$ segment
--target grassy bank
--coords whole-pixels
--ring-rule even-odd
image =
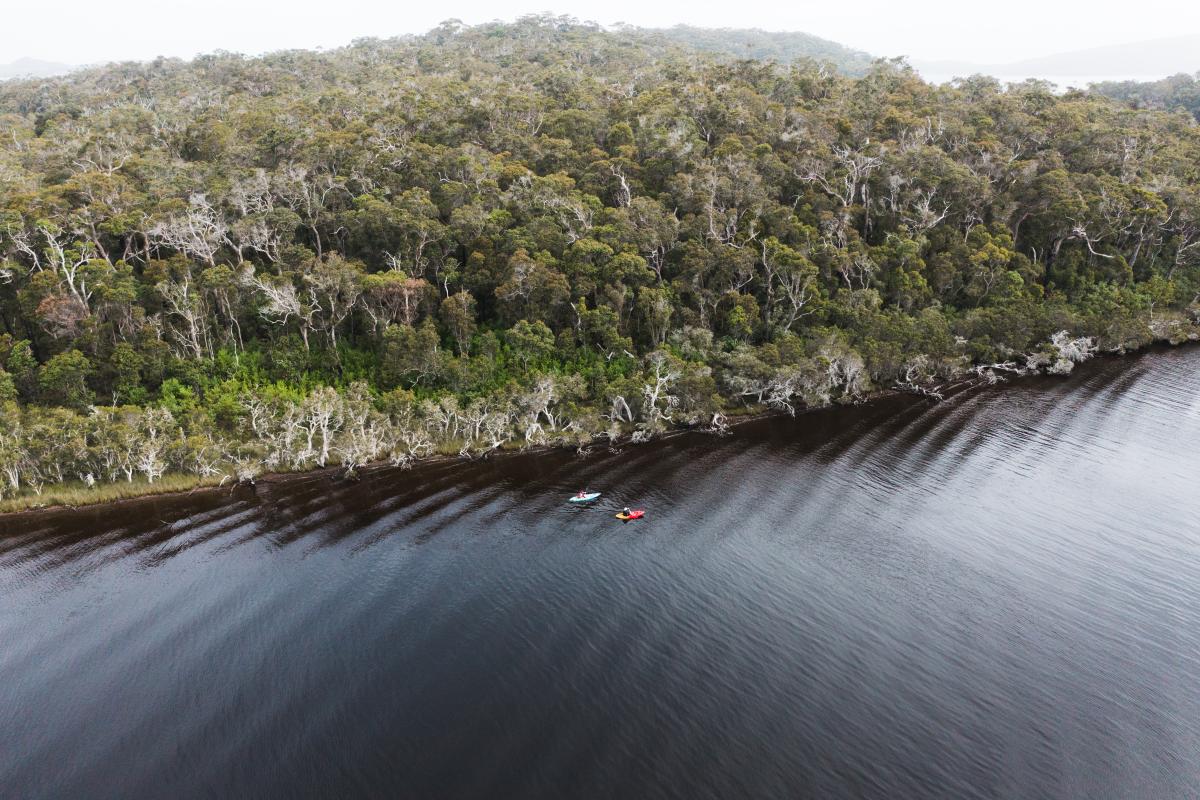
[[[227,485],[230,479],[219,476],[201,477],[183,474],[168,474],[152,483],[137,477],[132,482],[105,483],[89,487],[79,482],[49,485],[39,494],[27,492],[0,501],[0,514],[4,514],[56,507],[77,507],[118,502],[131,499],[149,496],[180,493],[202,488],[219,486],[223,480]]]

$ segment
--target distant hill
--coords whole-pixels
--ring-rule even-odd
[[[831,63],[842,73],[851,76],[864,75],[874,59],[870,54],[848,48],[838,43],[802,32],[770,32],[757,29],[711,29],[680,25],[669,28],[642,28],[621,25],[619,30],[627,36],[644,40],[657,40],[708,53],[742,59],[768,60],[789,63],[806,58]],[[44,78],[61,76],[76,70],[77,66],[28,58],[22,58],[7,64],[0,64],[0,80],[15,78]],[[435,41],[444,30],[435,30],[425,36],[414,38]],[[480,29],[503,28],[497,24],[487,24]]]
[[[0,64],[0,80],[22,77],[32,77],[37,78],[52,77],[66,74],[73,70],[73,66],[60,63],[28,58],[21,58],[7,64]]]
[[[832,63],[842,72],[849,75],[862,75],[870,66],[874,57],[867,53],[851,49],[835,42],[802,32],[771,32],[758,29],[713,29],[679,25],[670,28],[650,29],[629,29],[660,36],[675,43],[703,51],[746,59],[769,60],[787,63],[806,58]]]
[[[1008,80],[1036,78],[1080,85],[1103,80],[1150,80],[1180,73],[1192,73],[1200,69],[1200,34],[1091,48],[1001,64],[989,64],[955,61],[913,61],[914,67],[929,80],[938,82],[974,74],[985,74]]]
[[[1200,35],[1183,36],[1086,49],[1015,62],[1006,66],[1010,69],[1035,75],[1039,73],[1082,76],[1103,75],[1131,75],[1164,76],[1181,72],[1193,72],[1200,69]]]
[[[1184,109],[1190,113],[1200,122],[1200,70],[1195,75],[1177,74],[1158,81],[1147,82],[1129,81],[1096,83],[1090,87],[1093,92],[1107,96],[1136,108],[1152,108],[1169,110]]]

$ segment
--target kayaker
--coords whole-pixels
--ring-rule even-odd
[[[622,513],[627,516],[631,516],[631,511],[629,507],[624,507]]]
[[[586,497],[587,493],[586,490],[580,490],[576,497],[581,499],[585,497]]]

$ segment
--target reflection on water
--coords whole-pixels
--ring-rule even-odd
[[[1200,350],[1185,349],[1093,364],[1069,379],[1031,381],[933,404],[904,396],[868,406],[751,423],[726,438],[691,435],[580,459],[562,452],[377,471],[352,484],[315,474],[233,491],[0,519],[0,782],[11,797],[313,796],[452,797],[1200,797]],[[597,508],[581,509],[562,502],[582,485],[606,492]],[[648,519],[623,526],[611,514],[626,503],[647,507]]]

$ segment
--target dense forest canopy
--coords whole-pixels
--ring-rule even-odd
[[[844,77],[826,63],[735,60],[649,35],[544,17],[472,27],[449,22],[423,36],[358,42],[340,50],[118,64],[52,79],[0,84],[0,485],[11,494],[66,481],[154,480],[172,470],[203,476],[340,463],[352,468],[385,455],[401,462],[437,449],[475,453],[510,444],[589,443],[602,436],[643,438],[674,424],[722,426],[723,415],[744,408],[795,408],[859,399],[874,388],[927,387],[984,366],[1065,368],[1088,353],[1192,337],[1200,282],[1200,132],[1188,114],[1132,107],[1080,91],[1058,96],[1038,81],[1006,87],[983,77],[932,87],[901,62],[877,61],[859,78]]]

